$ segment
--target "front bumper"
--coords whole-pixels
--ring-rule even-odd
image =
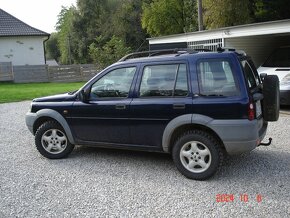
[[[26,115],[25,119],[26,121],[26,125],[31,133],[34,135],[34,132],[33,127],[34,123],[37,118],[37,117],[36,113],[34,113],[28,112]]]

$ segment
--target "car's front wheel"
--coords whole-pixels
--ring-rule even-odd
[[[36,132],[35,137],[35,142],[37,150],[45,157],[52,159],[56,159],[63,158],[70,154],[73,150],[74,149],[74,145],[70,143],[63,129],[57,122],[53,121],[49,121],[44,123],[40,126]]]
[[[172,153],[173,160],[176,166],[181,173],[188,178],[198,180],[204,180],[209,178],[215,174],[218,170],[222,164],[223,158],[223,153],[220,146],[219,142],[210,134],[206,132],[198,130],[192,130],[182,135],[176,142],[173,148]]]

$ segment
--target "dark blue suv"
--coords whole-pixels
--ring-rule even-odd
[[[261,79],[258,75],[255,66],[249,57],[242,53],[221,49],[216,52],[201,52],[190,50],[181,50],[175,49],[134,53],[126,56],[116,63],[108,67],[93,78],[77,91],[65,94],[34,99],[31,105],[31,109],[26,116],[26,123],[29,129],[35,136],[36,147],[43,156],[53,159],[66,157],[74,149],[74,145],[99,146],[103,147],[129,149],[170,153],[179,171],[188,178],[200,180],[209,178],[220,168],[225,154],[239,154],[250,151],[260,145],[266,133],[268,121],[277,121],[279,114],[279,82],[276,76],[265,76]]]

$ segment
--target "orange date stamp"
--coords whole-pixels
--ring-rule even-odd
[[[233,194],[217,194],[216,197],[216,201],[217,203],[234,202],[236,200],[243,202],[249,202],[250,200],[253,201],[253,200],[259,203],[262,202],[262,196],[261,194],[257,194],[254,196],[250,196],[247,194],[243,193],[236,196]]]

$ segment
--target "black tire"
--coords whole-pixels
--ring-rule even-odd
[[[40,126],[36,132],[35,137],[35,142],[37,150],[45,157],[51,159],[58,159],[63,158],[67,156],[73,151],[74,147],[74,145],[70,143],[63,128],[56,122],[54,121],[49,121],[44,123]]]
[[[278,76],[274,75],[268,75],[264,78],[263,85],[263,97],[264,95],[263,104],[263,114],[264,120],[269,121],[277,121],[279,117],[280,103],[280,95],[279,84],[279,80]]]
[[[177,168],[182,174],[188,178],[196,180],[205,180],[213,176],[220,168],[222,164],[224,155],[218,140],[210,134],[206,132],[198,130],[192,130],[182,135],[176,142],[172,150],[172,154],[173,160]],[[201,166],[205,164],[205,168]],[[194,164],[195,166],[189,165]]]

